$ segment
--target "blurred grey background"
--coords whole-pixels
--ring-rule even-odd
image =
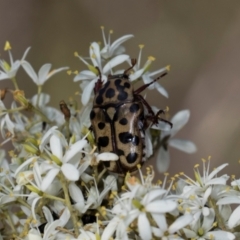
[[[110,29],[114,30],[112,41],[125,34],[133,33],[136,37],[123,44],[127,49],[127,53],[132,57],[137,57],[139,51],[138,44],[144,44],[143,55],[143,63],[148,55],[153,55],[156,59],[151,69],[155,70],[170,63],[172,72],[160,82],[169,93],[169,99],[165,99],[156,92],[148,94],[148,102],[161,108],[170,107],[170,117],[180,110],[185,109],[190,109],[191,113],[190,121],[179,133],[176,137],[192,140],[197,146],[198,150],[195,154],[189,155],[170,148],[171,160],[170,172],[175,173],[183,171],[191,175],[193,166],[197,163],[201,163],[201,158],[212,156],[211,167],[216,167],[220,164],[226,162],[230,163],[226,173],[239,175],[240,145],[240,22],[240,1],[236,0],[227,1],[223,0],[200,1],[194,0],[174,0],[170,1],[158,0],[123,0],[119,1],[55,0],[20,0],[0,0],[0,56],[9,59],[3,49],[6,40],[10,41],[14,58],[19,59],[28,46],[33,46],[27,58],[37,71],[45,63],[51,62],[54,68],[68,66],[73,70],[82,70],[86,67],[72,54],[76,51],[83,56],[88,56],[88,49],[91,41],[102,41],[100,26],[105,26],[106,34]],[[54,95],[50,104],[57,107],[60,100],[74,96],[75,91],[79,89],[78,83],[72,83],[73,76],[69,76],[65,73],[60,73],[49,80],[44,87],[44,91]],[[27,97],[31,97],[36,90],[35,86],[26,74],[20,69],[18,80],[20,87],[24,89]],[[11,86],[8,81],[0,81],[0,87]],[[154,165],[154,158],[149,162]]]

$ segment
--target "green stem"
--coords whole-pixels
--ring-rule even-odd
[[[17,112],[27,109],[23,106],[20,107],[6,110],[5,110],[2,112],[6,111],[4,112],[11,113]]]
[[[8,220],[8,222],[14,234],[17,234],[17,230],[16,230],[13,222],[11,217],[8,212],[4,211],[6,212],[4,212],[6,217]]]
[[[11,79],[16,90],[19,90],[19,88],[15,77],[11,78]]]
[[[42,85],[38,85],[38,90],[37,97],[37,101],[36,105],[38,108],[39,104],[40,97],[42,90]]]
[[[31,206],[24,201],[23,200],[22,198],[18,197],[17,200],[17,202],[21,204],[27,208],[31,210]]]
[[[44,193],[43,196],[45,198],[51,199],[54,200],[60,201],[65,203],[66,201],[66,200],[55,196]]]
[[[73,207],[72,207],[69,194],[68,189],[68,184],[62,173],[60,172],[58,176],[59,176],[60,181],[61,181],[64,194],[65,198],[65,202],[70,212],[71,218],[74,226],[75,236],[78,236],[79,234],[78,224],[78,220],[76,215],[74,213]]]

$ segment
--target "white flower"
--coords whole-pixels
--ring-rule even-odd
[[[78,141],[71,145],[68,145],[65,138],[62,133],[55,129],[58,128],[54,126],[47,131],[43,137],[39,148],[41,152],[45,150],[49,155],[49,150],[53,160],[51,163],[43,163],[49,165],[46,168],[48,172],[47,172],[45,177],[42,183],[42,189],[47,189],[54,179],[60,170],[68,180],[73,181],[78,181],[80,174],[78,168],[80,162],[79,160],[82,153],[82,149],[87,145],[87,140],[84,138]],[[50,144],[49,148],[45,145]]]
[[[186,140],[178,139],[172,139],[179,130],[187,123],[190,116],[190,111],[188,110],[182,110],[173,116],[173,117],[170,121],[173,125],[172,129],[168,131],[162,131],[161,134],[161,146],[157,154],[157,167],[159,172],[164,172],[168,169],[170,161],[168,149],[168,146],[170,146],[187,153],[193,153],[197,150],[195,144],[190,141]],[[159,129],[159,127],[153,124],[152,128],[155,129]]]
[[[64,116],[58,109],[48,106],[47,105],[50,101],[50,95],[45,93],[41,93],[38,97],[38,94],[37,94],[32,97],[31,102],[33,105],[41,109],[41,110],[45,115],[51,122],[55,122],[58,126],[60,126],[65,123]],[[42,122],[36,126],[32,127],[32,132],[41,131],[42,127]],[[35,116],[39,119],[41,118],[39,116]],[[38,120],[37,122],[39,122]]]
[[[101,27],[102,31],[104,46],[101,50],[101,56],[106,59],[108,59],[112,57],[120,54],[124,52],[125,52],[125,48],[122,46],[120,45],[124,42],[133,37],[133,35],[131,34],[125,35],[116,40],[111,44],[111,40],[110,37],[113,32],[114,31],[110,31],[109,34],[108,39],[107,41],[105,35],[104,31],[104,27]]]
[[[10,62],[10,66],[5,60],[1,60],[0,58],[0,68],[1,66],[2,70],[0,70],[0,80],[9,79],[11,79],[15,77],[18,70],[21,65],[21,61],[25,61],[24,60],[27,54],[30,49],[30,47],[26,49],[21,60],[18,60],[14,61],[10,50],[11,48],[11,47],[7,49],[9,53]],[[7,41],[6,45],[8,43]]]
[[[183,230],[187,238],[203,240],[216,239],[232,240],[236,238],[235,237],[232,233],[216,229],[212,229],[215,227],[214,222],[215,218],[215,214],[213,209],[210,209],[210,213],[202,218],[199,218],[197,222],[194,222],[194,224],[190,224],[190,229],[186,228],[183,228]]]
[[[226,185],[226,183],[229,177],[225,174],[219,177],[216,176],[218,172],[219,172],[228,165],[227,163],[221,165],[215,169],[211,172],[210,171],[210,159],[209,159],[207,167],[205,165],[205,160],[203,160],[203,174],[201,175],[198,168],[198,165],[195,166],[195,171],[194,169],[196,181],[187,176],[183,174],[187,179],[186,183],[187,183],[183,190],[183,195],[188,196],[192,194],[196,194],[202,196],[204,195],[208,188],[211,188],[211,186],[218,185]]]
[[[192,220],[192,216],[189,214],[187,213],[179,217],[169,226],[168,225],[165,216],[159,216],[158,222],[156,222],[159,227],[159,229],[156,229],[153,233],[162,240],[171,240],[178,239],[178,240],[182,239],[177,233],[178,231],[182,229],[186,226],[190,224]],[[159,224],[160,223],[162,224]]]
[[[95,42],[93,42],[90,46],[90,58],[92,62],[93,66],[85,61],[82,57],[78,56],[81,61],[88,66],[89,70],[85,70],[80,72],[79,74],[75,76],[74,81],[74,82],[79,81],[91,81],[85,85],[84,84],[83,91],[81,100],[84,106],[85,105],[87,104],[90,98],[96,82],[98,81],[99,77],[99,73],[96,67],[98,67],[101,73],[101,80],[103,81],[103,85],[107,80],[107,75],[110,74],[111,69],[124,62],[128,59],[129,59],[129,56],[124,54],[118,55],[113,58],[106,63],[103,68],[99,44]]]
[[[67,68],[69,67],[64,67],[57,69],[55,69],[50,71],[52,65],[50,64],[44,64],[40,69],[37,75],[37,73],[36,73],[30,64],[30,63],[24,60],[24,61],[21,62],[21,64],[24,69],[29,76],[34,82],[37,86],[41,86],[52,76],[61,71],[69,69]]]
[[[203,214],[203,216],[207,216],[209,214],[210,210],[210,208],[206,206],[208,203],[208,199],[211,193],[212,189],[210,186],[205,192],[202,198],[196,195],[190,195],[187,199],[185,193],[182,194],[182,201],[180,204],[181,208],[182,206],[184,210],[190,210],[193,215],[194,221],[197,221]]]

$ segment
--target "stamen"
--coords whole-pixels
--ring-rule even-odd
[[[4,48],[4,51],[11,50],[11,46],[9,42],[10,41],[6,41]]]

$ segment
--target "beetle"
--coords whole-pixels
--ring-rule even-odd
[[[132,65],[129,69],[125,70],[123,74],[115,75],[109,75],[107,80],[104,86],[101,78],[101,74],[99,70],[99,78],[95,85],[94,91],[95,93],[95,97],[93,101],[93,107],[90,113],[91,126],[99,152],[113,152],[119,156],[119,160],[115,161],[110,161],[104,162],[105,167],[111,172],[122,174],[136,171],[139,163],[141,166],[146,159],[145,154],[145,131],[149,126],[151,124],[157,124],[159,120],[167,123],[172,127],[170,122],[159,117],[160,114],[164,113],[164,110],[160,110],[155,114],[150,106],[140,93],[156,81],[167,74],[167,71],[151,82],[140,87],[135,91],[129,79],[129,73],[136,63],[136,59],[132,59]],[[148,113],[144,114],[144,107],[147,109]]]

